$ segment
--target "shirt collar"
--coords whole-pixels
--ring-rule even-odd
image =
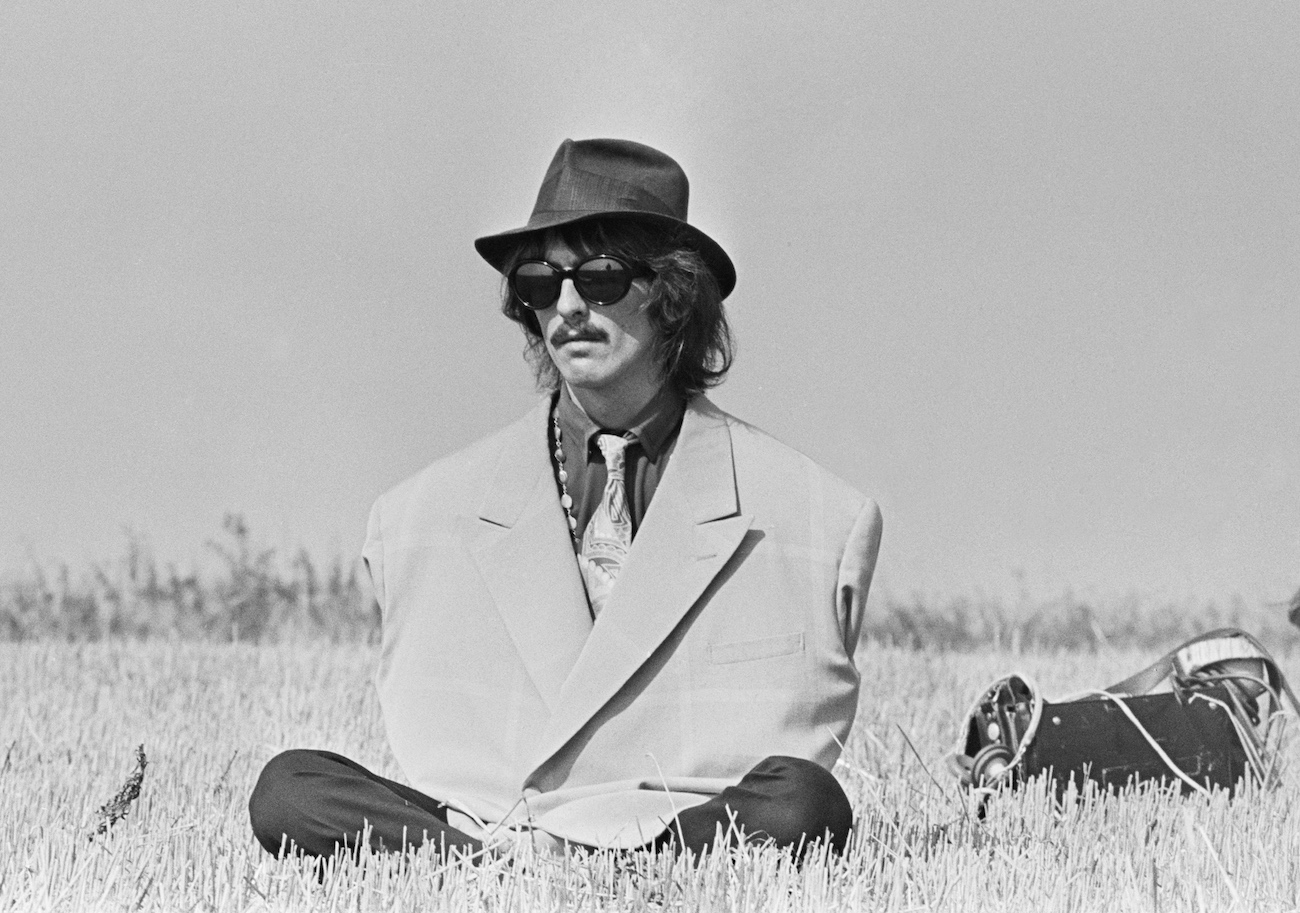
[[[626,432],[635,438],[651,462],[656,462],[661,452],[677,432],[684,414],[685,402],[666,386],[642,409],[626,429],[604,429],[596,425],[571,395],[566,383],[561,382],[557,410],[557,417],[565,436],[584,441],[588,454],[595,435],[603,431]]]

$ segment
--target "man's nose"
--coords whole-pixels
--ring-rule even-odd
[[[577,291],[572,279],[565,278],[562,282],[559,297],[556,305],[561,316],[568,322],[585,316],[588,309],[588,304]]]

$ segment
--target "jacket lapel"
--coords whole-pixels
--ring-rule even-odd
[[[562,748],[609,700],[648,659],[692,607],[740,545],[752,519],[739,513],[730,436],[724,415],[702,396],[689,403],[669,466],[656,491],[618,581],[560,691],[559,700],[535,758],[537,767]]]
[[[558,501],[548,450],[545,445],[550,401],[546,401],[510,429],[476,519],[465,519],[471,554],[531,679],[548,706],[555,709],[563,685],[579,657],[592,626],[586,606],[586,598],[563,513]]]

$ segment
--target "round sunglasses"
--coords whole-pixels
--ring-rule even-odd
[[[633,265],[618,257],[606,254],[596,254],[569,268],[562,268],[545,260],[531,259],[520,261],[511,271],[508,277],[509,287],[522,305],[533,310],[544,310],[554,305],[559,300],[563,280],[571,279],[578,294],[588,303],[598,306],[612,305],[626,296],[636,278],[655,275],[645,265]]]

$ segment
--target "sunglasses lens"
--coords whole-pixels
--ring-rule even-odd
[[[579,293],[588,301],[599,304],[610,304],[619,300],[627,294],[633,281],[633,274],[627,265],[616,259],[605,257],[597,257],[582,263],[576,271],[575,280]]]
[[[544,310],[554,305],[559,298],[565,275],[572,276],[577,291],[587,302],[598,305],[612,304],[622,299],[630,290],[635,274],[627,264],[616,258],[599,256],[585,261],[571,271],[562,271],[544,261],[524,261],[516,266],[510,276],[510,285],[517,298],[527,307],[537,310]]]
[[[542,262],[524,262],[517,266],[511,275],[511,285],[515,294],[525,306],[535,309],[544,309],[551,306],[559,297],[562,279],[552,267]]]

